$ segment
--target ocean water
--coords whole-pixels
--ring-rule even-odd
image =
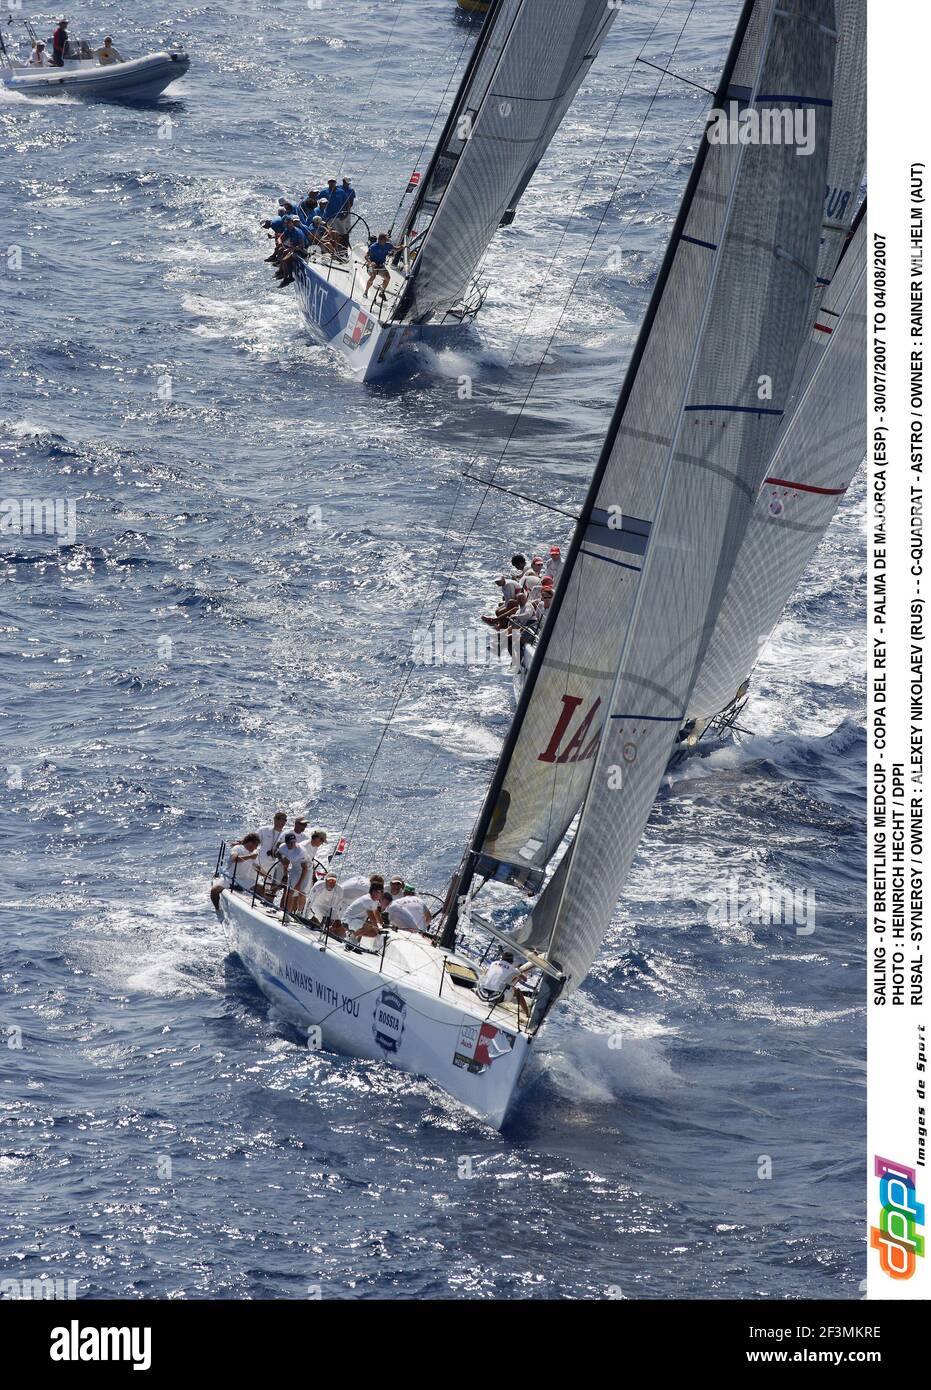
[[[585,988],[551,1018],[504,1133],[492,1133],[431,1084],[380,1065],[309,1051],[230,958],[205,894],[218,842],[287,806],[338,830],[353,810],[351,867],[400,867],[421,886],[441,890],[470,830],[510,715],[509,684],[496,665],[407,668],[412,633],[437,618],[456,630],[483,608],[502,555],[567,539],[567,518],[463,480],[462,472],[496,468],[498,482],[572,512],[589,477],[691,161],[704,94],[635,58],[713,87],[738,6],[630,0],[521,206],[486,258],[488,298],[475,333],[397,380],[365,389],[303,332],[291,292],[273,288],[258,222],[280,195],[348,170],[369,223],[389,224],[477,31],[448,0],[338,0],[125,7],[103,0],[78,27],[134,55],[182,38],[192,69],[158,104],[138,108],[1,95],[3,238],[0,436],[5,498],[58,498],[64,534],[0,536],[4,852],[0,952],[0,1278],[74,1278],[79,1297],[361,1298],[857,1298],[864,1270],[863,487],[854,486],[763,656],[744,718],[748,737],[679,766],[663,789],[601,956]],[[815,921],[781,926],[708,915],[728,879],[815,895]],[[392,714],[361,804],[354,800]]]

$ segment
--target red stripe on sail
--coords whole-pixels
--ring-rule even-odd
[[[771,477],[765,479],[766,484],[785,487],[790,489],[824,495],[843,495],[848,488],[838,488],[834,489],[799,483]]]

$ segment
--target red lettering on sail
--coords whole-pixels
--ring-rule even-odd
[[[562,699],[563,709],[548,746],[545,752],[538,756],[538,760],[550,762],[556,761],[560,743],[575,710],[581,703],[581,697],[563,695]]]
[[[595,701],[574,732],[565,747],[561,749],[562,741],[568,730],[575,712],[582,702],[581,697],[563,695],[562,700],[563,707],[547,748],[537,759],[541,761],[564,763],[585,760],[593,756],[597,748],[601,732],[600,728],[583,749],[584,742],[601,703],[600,697]]]

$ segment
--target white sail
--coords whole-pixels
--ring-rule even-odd
[[[865,169],[867,130],[867,0],[835,0],[838,39],[836,49],[830,148],[826,183],[823,226],[818,268],[818,285],[823,288],[829,284],[842,252],[857,212],[859,190]],[[821,299],[816,295],[816,308]]]
[[[798,584],[865,455],[866,419],[866,222],[863,218],[835,275],[816,322],[817,352],[795,409],[782,434],[766,478],[757,495],[752,518],[734,566],[733,576],[688,706],[689,719],[702,721],[714,715],[734,699]]]
[[[789,102],[815,120],[814,152],[804,157],[791,145],[703,141],[598,468],[477,834],[472,871],[504,877],[541,872],[585,799],[572,850],[534,911],[532,938],[578,985],[597,952],[667,761],[778,429],[806,328],[817,257],[828,148],[834,58],[833,3],[817,0],[789,7],[762,0],[745,5],[715,107],[761,110]]]
[[[798,429],[793,418],[817,371],[821,372],[829,340],[832,358],[837,358],[833,333],[855,269],[849,254],[844,256],[845,288],[832,282],[858,208],[858,194],[865,165],[866,135],[866,0],[836,0],[838,29],[830,146],[817,285],[813,294],[810,335],[796,369],[790,408],[782,424],[779,463],[774,459],[767,476],[796,483],[794,488],[764,485],[690,703],[688,719],[702,722],[723,710],[744,691],[754,663],[813,554],[863,456],[863,413],[859,394],[830,396],[832,375],[823,373],[816,393],[807,397],[807,418]],[[801,454],[796,442],[811,433],[811,415],[823,412],[817,449]],[[846,341],[858,331],[861,350],[865,351],[865,326],[853,313],[842,335]],[[837,359],[830,368],[839,383],[850,380]]]
[[[508,220],[595,57],[618,9],[610,0],[500,0],[490,15],[405,228],[421,233],[408,292],[398,309],[398,317],[415,322],[445,311],[464,296],[480,260],[500,223]]]

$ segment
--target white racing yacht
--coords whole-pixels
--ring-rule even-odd
[[[382,289],[378,280],[368,297],[364,292],[369,275],[364,259],[373,234],[360,218],[352,231],[349,253],[312,252],[305,261],[295,260],[295,284],[303,317],[316,340],[339,350],[362,380],[372,380],[388,371],[419,341],[440,347],[475,318],[485,295],[474,276],[497,227],[512,223],[516,207],[592,63],[618,11],[614,0],[493,0],[439,139],[422,179],[416,173],[407,190],[416,192],[393,242],[399,249],[388,264],[390,282]]]
[[[58,95],[67,94],[83,98],[125,101],[149,101],[162,94],[169,85],[187,72],[190,65],[190,58],[180,49],[166,50],[127,60],[101,63],[85,40],[69,40],[68,51],[62,66],[35,66],[15,55],[14,44],[0,34],[0,78],[7,89],[29,96]],[[34,49],[38,37],[30,21],[23,21],[30,48]],[[50,57],[51,43],[46,47]]]
[[[776,549],[780,573],[798,572],[826,525],[834,484],[806,480],[853,474],[863,450],[851,434],[834,443],[845,459],[802,460],[819,436],[811,405],[829,385],[851,412],[861,389],[848,352],[858,328],[862,218],[851,241],[847,214],[825,229],[825,199],[840,141],[857,153],[857,122],[831,106],[851,99],[847,77],[866,0],[745,0],[713,105],[729,122],[732,139],[702,139],[605,441],[479,815],[442,902],[432,940],[385,930],[371,955],[333,940],[325,923],[296,919],[259,896],[220,880],[216,899],[233,947],[265,994],[318,1034],[320,1046],[388,1062],[429,1077],[493,1126],[502,1125],[528,1055],[553,1005],[580,988],[601,949],[659,788],[699,692],[713,679],[720,690],[752,661],[743,650],[716,670],[719,625],[759,520],[759,499],[773,483],[777,454],[812,471],[782,480],[794,500],[781,511],[796,523]],[[786,105],[814,113],[815,140],[803,158],[792,143],[740,141],[740,116]],[[525,967],[526,1011],[480,993],[483,960],[505,945]],[[509,886],[520,891],[525,911],[507,935],[476,907],[479,893],[494,882],[486,896],[495,910]],[[810,356],[811,335],[828,315],[834,328],[821,358]],[[774,599],[757,624],[779,619]],[[836,273],[822,286],[825,255]]]

